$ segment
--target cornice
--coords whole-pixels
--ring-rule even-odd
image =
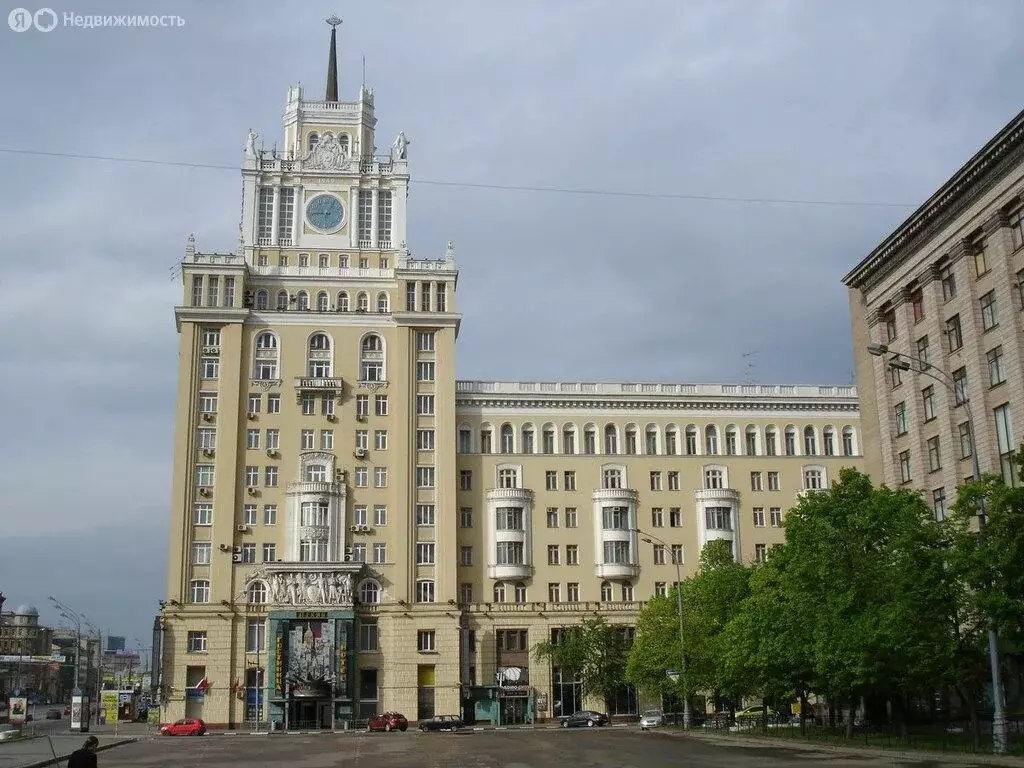
[[[1012,120],[959,170],[934,194],[849,273],[843,277],[843,283],[853,288],[870,288],[905,261],[907,257],[945,227],[958,215],[1002,178],[1010,168],[1024,160],[1024,111]]]
[[[439,313],[409,312],[403,311],[392,313],[396,323],[400,325],[422,328],[452,327],[458,328],[462,318],[461,314],[453,313]]]
[[[248,322],[249,310],[244,308],[222,307],[224,308],[208,307],[176,306],[174,310],[177,331],[180,333],[182,322],[218,324]]]
[[[394,317],[389,314],[341,312],[310,312],[290,310],[285,312],[263,311],[251,311],[244,320],[245,324],[265,326],[296,326],[337,327],[352,326],[375,327],[397,327]]]
[[[619,398],[542,398],[527,396],[518,397],[509,395],[494,396],[482,395],[456,396],[456,409],[495,408],[517,409],[527,411],[554,410],[586,410],[671,411],[675,412],[696,411],[724,411],[769,412],[787,411],[798,412],[819,411],[854,413],[859,412],[859,403],[856,398],[817,401],[803,400],[794,402],[775,399],[756,400],[732,399],[713,400],[707,399]]]

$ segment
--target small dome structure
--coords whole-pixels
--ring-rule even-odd
[[[39,616],[39,612],[36,607],[26,604],[18,607],[12,614],[16,616]]]

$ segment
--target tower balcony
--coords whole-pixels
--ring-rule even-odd
[[[715,502],[732,505],[738,503],[741,494],[738,490],[730,488],[720,488],[718,489],[703,489],[695,491],[695,500],[698,502]]]

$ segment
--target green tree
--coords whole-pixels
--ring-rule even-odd
[[[553,667],[561,668],[565,674],[581,681],[584,696],[602,698],[608,711],[616,692],[626,680],[625,673],[630,641],[624,627],[608,623],[602,616],[591,619],[583,619],[579,624],[565,628],[559,633],[557,641],[545,641],[535,646],[534,654],[537,659],[549,661]]]

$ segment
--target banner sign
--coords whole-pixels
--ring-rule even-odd
[[[65,656],[58,654],[53,654],[48,656],[10,655],[0,655],[0,663],[7,663],[12,664],[16,663],[29,664],[42,664],[63,663],[67,660]]]
[[[23,724],[26,720],[28,709],[27,698],[21,697],[12,697],[9,701],[9,720],[11,724]]]

